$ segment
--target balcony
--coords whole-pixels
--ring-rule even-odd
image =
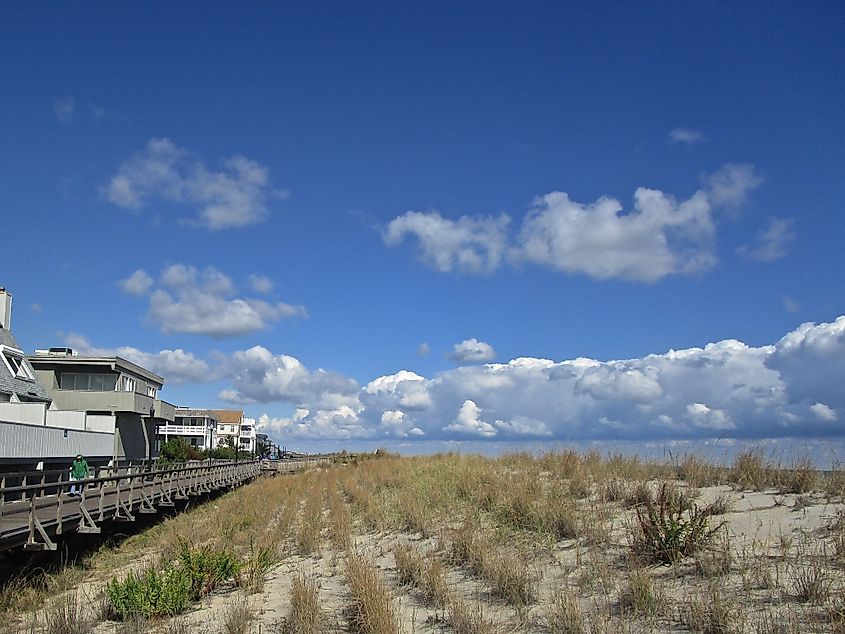
[[[167,425],[157,427],[157,435],[162,436],[167,435],[190,436],[206,436],[209,432],[209,428],[202,426]]]

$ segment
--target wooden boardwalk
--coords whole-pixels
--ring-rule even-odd
[[[82,491],[78,496],[70,496],[66,471],[42,474],[38,483],[0,487],[0,552],[21,547],[28,550],[56,550],[56,540],[71,532],[99,533],[102,523],[113,521],[134,521],[137,514],[156,514],[160,508],[175,507],[177,502],[223,489],[232,488],[254,479],[267,469],[258,461],[242,461],[192,464],[153,470],[142,470],[136,467],[123,468],[113,475],[90,478],[77,482]],[[299,465],[273,465],[272,471],[283,472],[296,469]],[[13,474],[5,474],[4,483],[13,480]]]

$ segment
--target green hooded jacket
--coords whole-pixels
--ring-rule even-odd
[[[71,476],[76,479],[82,479],[87,477],[89,468],[87,463],[84,458],[78,458],[73,461],[71,468]]]

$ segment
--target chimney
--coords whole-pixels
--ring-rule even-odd
[[[0,287],[0,328],[11,330],[11,319],[12,295],[6,291],[5,287]]]

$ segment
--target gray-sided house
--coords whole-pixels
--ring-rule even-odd
[[[12,295],[0,287],[0,469],[33,469],[39,466],[46,468],[65,468],[76,453],[84,453],[93,464],[107,462],[112,459],[114,446],[114,416],[87,415],[85,411],[60,411],[11,331]]]
[[[175,406],[159,399],[158,394],[164,383],[164,378],[122,357],[80,356],[65,347],[38,351],[28,358],[37,377],[46,387],[55,405],[61,410],[81,410],[90,415],[114,416],[114,435],[113,452],[115,460],[150,460],[157,457],[156,427],[174,422]]]
[[[220,421],[216,413],[212,410],[177,407],[175,411],[175,421],[171,424],[158,426],[157,433],[159,444],[156,448],[160,448],[160,443],[165,442],[174,437],[182,437],[187,444],[199,450],[214,449],[217,445],[217,428]]]

